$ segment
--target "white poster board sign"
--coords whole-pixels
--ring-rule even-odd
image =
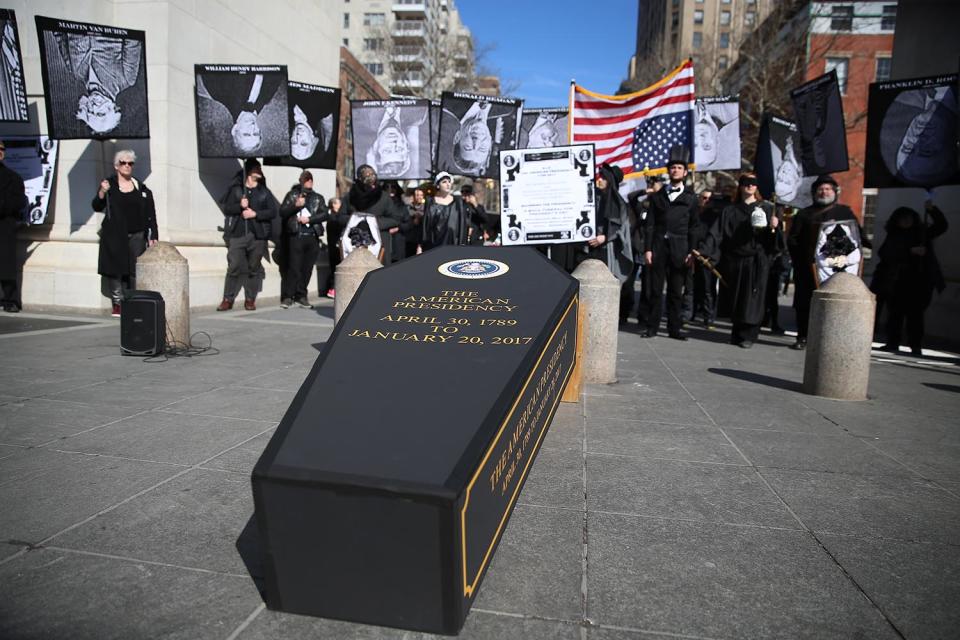
[[[817,282],[820,286],[836,273],[845,272],[859,276],[862,262],[861,241],[858,224],[855,220],[826,220],[821,225],[815,249],[815,266]]]
[[[504,246],[584,242],[596,236],[594,179],[595,173],[595,153],[593,143],[561,147],[504,151],[499,153],[501,200],[502,242]]]
[[[377,217],[371,214],[359,213],[352,213],[341,237],[342,254],[344,258],[357,248],[365,248],[370,251],[373,256],[379,260],[382,246],[381,237]]]

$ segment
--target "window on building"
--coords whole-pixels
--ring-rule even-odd
[[[882,9],[881,26],[882,30],[894,31],[896,24],[897,5],[883,5]]]
[[[841,95],[846,95],[849,59],[844,57],[826,57],[825,73],[828,73],[832,70],[836,70],[839,87]]]
[[[730,45],[730,32],[721,32],[719,39],[719,47],[726,50]]]
[[[385,13],[364,13],[363,22],[364,26],[381,26],[385,24]]]
[[[694,24],[703,24],[704,20],[704,14],[703,10],[694,10]]]
[[[671,34],[671,47],[676,48],[678,44],[678,34],[675,32]]]
[[[751,26],[755,25],[756,21],[756,11],[746,11],[744,15],[744,21],[746,25]]]
[[[376,51],[380,50],[384,48],[384,42],[383,38],[364,38],[362,48],[365,51]]]
[[[342,41],[343,46],[345,47],[349,47],[349,39],[347,38],[343,38]]]
[[[370,73],[376,76],[383,75],[383,64],[379,62],[372,63],[365,63],[364,66]]]
[[[696,0],[696,3],[699,4],[703,4],[704,2],[704,0]]]
[[[699,31],[694,31],[692,39],[692,45],[694,49],[700,49],[702,45],[702,38],[703,34]]]
[[[349,28],[350,26],[350,14],[348,13],[344,13],[343,16],[343,28]]]
[[[718,57],[718,70],[722,71],[727,69],[729,62],[728,55],[722,55]]]
[[[730,25],[731,21],[731,11],[721,11],[720,16],[720,25]]]
[[[750,6],[752,6],[756,4],[756,0],[746,0],[746,4]]]
[[[731,0],[721,0],[721,4],[731,4]]]
[[[890,80],[892,67],[892,59],[889,57],[878,57],[876,60],[875,82],[882,82]]]
[[[671,28],[675,28],[679,26],[680,18],[680,13],[677,11],[673,11],[671,18]]]
[[[853,23],[853,5],[835,5],[832,7],[831,20],[831,30],[836,31],[852,31]]]

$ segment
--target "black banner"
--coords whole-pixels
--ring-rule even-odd
[[[821,175],[834,172],[848,171],[849,166],[843,110],[836,70],[830,72],[812,80],[791,91],[791,97],[799,131],[801,159],[804,172],[808,175]]]
[[[146,138],[150,136],[147,91],[145,32],[136,30],[36,16],[48,130],[50,137],[56,139],[101,139]]]
[[[276,156],[289,156],[291,136],[287,86],[287,67],[282,65],[195,65],[198,152],[200,157],[221,157],[230,158]]]
[[[18,28],[14,11],[9,9],[0,9],[0,122],[29,122],[23,66]]]
[[[871,188],[912,187],[930,188],[942,185],[960,184],[960,172],[957,167],[958,129],[957,123],[958,113],[957,74],[870,84],[869,97],[864,186]]]
[[[289,156],[265,158],[264,165],[280,165],[322,169],[336,169],[337,152],[341,103],[341,89],[290,81],[288,87],[287,98],[291,128]]]
[[[762,122],[757,145],[756,158],[754,164],[761,193],[764,197],[786,205],[802,208],[812,205],[812,197],[810,189],[816,176],[806,176],[797,156],[799,134],[794,123],[766,113]]]
[[[496,178],[498,174],[498,152],[517,148],[523,103],[520,99],[494,97],[477,94],[443,92],[441,99],[441,117],[439,131],[437,170],[463,176]]]

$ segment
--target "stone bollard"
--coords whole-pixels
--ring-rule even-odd
[[[366,249],[359,248],[350,252],[342,262],[336,267],[335,278],[335,310],[334,323],[338,323],[361,283],[366,274],[382,266],[375,256]]]
[[[585,319],[582,335],[582,382],[587,383],[616,383],[616,373],[620,284],[603,262],[595,259],[588,259],[579,265],[572,274],[580,283],[580,304],[583,310],[581,317]]]
[[[803,391],[808,394],[843,400],[866,400],[867,393],[876,301],[874,296],[858,276],[841,272],[829,278],[823,286],[813,293],[804,368]]]
[[[140,290],[158,291],[164,298],[167,333],[167,340],[188,345],[190,340],[189,267],[188,262],[171,242],[160,242],[154,247],[150,247],[137,259],[136,270],[136,287]]]

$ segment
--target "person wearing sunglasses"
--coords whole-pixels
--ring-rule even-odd
[[[751,348],[758,337],[765,308],[765,294],[772,256],[785,248],[780,222],[771,203],[764,200],[759,190],[757,175],[747,172],[739,177],[737,194],[733,203],[725,207],[712,225],[701,246],[701,253],[717,264],[724,281],[719,294],[718,315],[732,318],[731,343],[745,349]]]
[[[112,298],[112,316],[120,317],[120,304],[126,290],[135,290],[136,260],[150,246],[156,246],[158,239],[158,232],[153,194],[145,184],[132,177],[137,155],[131,150],[121,150],[116,153],[114,159],[114,175],[102,181],[92,202],[93,211],[105,213],[100,232],[98,272],[104,279],[104,294]]]

